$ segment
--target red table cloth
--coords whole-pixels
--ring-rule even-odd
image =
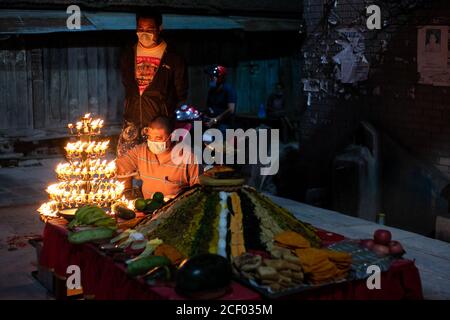
[[[113,261],[112,257],[105,254],[92,244],[73,245],[68,242],[67,237],[66,221],[62,219],[55,219],[46,223],[43,236],[43,246],[40,257],[40,265],[54,271],[57,276],[65,278],[68,265],[79,265],[81,272],[81,279],[84,295],[94,295],[96,299],[132,299],[136,300],[151,299],[163,299],[167,300],[184,298],[176,293],[174,288],[166,286],[149,286],[144,281],[128,276],[124,264]],[[381,274],[381,289],[369,290],[366,285],[366,280],[361,280],[341,283],[303,292],[285,297],[289,299],[390,299],[423,299],[419,272],[412,260],[399,260],[394,262],[389,270]],[[234,300],[254,300],[263,299],[260,294],[234,281],[227,294],[221,299]],[[330,244],[342,240],[343,236],[327,231],[319,230],[318,234],[325,244]]]

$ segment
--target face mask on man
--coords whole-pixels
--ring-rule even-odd
[[[150,151],[155,154],[157,155],[162,153],[166,151],[168,148],[167,144],[167,140],[165,141],[153,141],[147,140],[147,144]]]
[[[139,41],[141,45],[148,48],[154,46],[156,43],[154,34],[149,32],[137,32],[137,34]]]

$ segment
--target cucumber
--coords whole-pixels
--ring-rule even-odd
[[[158,267],[171,265],[171,261],[167,258],[163,256],[149,256],[137,260],[132,262],[128,264],[127,273],[130,275],[134,276],[141,275],[145,273],[149,270]]]
[[[153,213],[153,212],[161,207],[162,207],[163,204],[157,201],[153,200],[151,200],[146,206],[144,211],[146,214]]]
[[[127,208],[121,206],[117,206],[115,210],[116,210],[116,216],[122,219],[127,220],[133,219],[137,216],[136,215],[134,211]]]
[[[109,228],[104,227],[101,227],[90,230],[86,230],[77,232],[69,232],[69,234],[68,238],[69,242],[75,244],[79,244],[95,240],[107,239],[112,237],[114,233],[114,231]]]

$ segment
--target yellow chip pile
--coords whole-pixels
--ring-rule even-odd
[[[351,254],[324,249],[308,248],[306,249],[296,249],[295,252],[299,258],[304,270],[304,271],[312,282],[317,284],[334,280],[338,280],[346,276],[351,266]]]
[[[281,246],[284,247],[292,249],[309,248],[311,247],[310,242],[301,235],[295,232],[291,231],[285,231],[281,233],[276,235],[274,239],[276,244]]]
[[[351,254],[343,252],[339,252],[326,249],[311,248],[309,241],[305,239],[302,235],[292,231],[285,231],[275,236],[274,240],[276,245],[293,250],[298,257],[303,268],[304,272],[313,283],[318,284],[344,278],[350,269],[351,265]]]

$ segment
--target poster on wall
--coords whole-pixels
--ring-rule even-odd
[[[355,83],[359,81],[363,81],[368,78],[369,68],[369,63],[364,54],[365,50],[364,37],[362,33],[354,28],[342,28],[337,30],[341,38],[341,39],[336,40],[336,44],[342,46],[341,51],[336,54],[332,59],[337,64],[336,73],[336,78],[343,83]]]
[[[429,84],[437,86],[450,86],[450,68],[449,45],[449,26],[424,26],[419,28],[418,29],[418,44],[417,59],[418,71],[420,75],[419,83],[424,84]]]

